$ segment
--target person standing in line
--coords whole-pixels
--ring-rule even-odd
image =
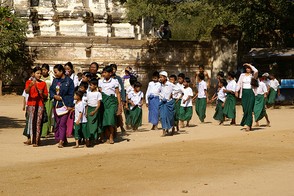
[[[200,73],[198,76],[198,91],[196,95],[194,96],[193,100],[197,99],[196,100],[196,105],[195,110],[196,108],[196,113],[198,116],[201,123],[204,123],[204,121],[206,117],[206,110],[207,102],[209,101],[208,96],[207,89],[207,85],[205,81],[204,80],[205,77],[203,73]]]
[[[223,112],[225,116],[226,117],[230,119],[231,119],[231,121],[230,125],[236,125],[236,96],[235,98],[236,84],[237,86],[235,79],[235,72],[231,71],[228,74],[228,84],[224,90],[224,94],[225,92],[227,94],[226,99],[224,106]]]
[[[269,107],[273,106],[275,105],[276,97],[279,96],[280,96],[280,92],[279,85],[280,87],[279,81],[275,78],[274,74],[270,74],[269,77],[270,78],[269,85],[269,94],[267,102]]]
[[[41,80],[41,71],[42,71],[40,67],[36,67],[33,69],[34,77],[26,81],[25,88],[25,92],[29,95],[27,103],[28,120],[27,135],[29,135],[28,140],[25,144],[29,145],[33,143],[33,147],[38,147],[40,144],[41,132],[42,128],[42,124],[44,109],[44,101],[48,96],[48,92],[47,87],[45,82]]]
[[[127,101],[125,106],[124,112],[125,116],[125,121],[127,122],[125,122],[127,130],[128,129],[130,129],[131,123],[131,119],[132,121],[130,114],[130,110],[129,110],[131,105],[129,105],[131,104]],[[130,82],[130,86],[126,89],[126,100],[129,100],[128,99],[128,95],[134,91],[134,85],[136,81],[137,83],[137,78],[133,76],[131,76],[129,82]]]
[[[160,116],[163,132],[162,131],[162,136],[166,136],[171,128],[174,126],[174,101],[172,98],[173,87],[174,85],[170,82],[168,80],[168,75],[166,71],[162,71],[159,73],[160,77],[160,83],[161,83],[159,96],[160,100],[159,109]],[[175,133],[173,132],[170,134],[172,135]]]
[[[223,110],[226,99],[225,87],[227,84],[226,80],[224,79],[220,79],[218,83],[219,88],[217,94],[211,101],[211,102],[217,99],[217,103],[214,116],[213,117],[214,119],[219,121],[219,125],[222,125],[224,121],[224,115]]]
[[[187,121],[186,127],[189,127],[189,123],[192,117],[193,113],[192,103],[193,95],[193,91],[191,87],[190,89],[190,82],[191,82],[189,77],[185,77],[184,79],[183,86],[184,86],[183,91],[183,95],[181,100],[181,104],[179,113],[179,119],[181,123],[181,128],[185,128],[184,121]]]
[[[119,82],[115,79],[112,77],[113,71],[112,67],[108,66],[106,66],[103,70],[102,74],[104,79],[103,80],[99,80],[99,90],[102,94],[102,101],[104,108],[103,119],[103,123],[102,125],[105,131],[105,135],[109,144],[114,144],[114,134],[116,126],[116,117],[118,114],[118,107],[121,103],[120,104],[121,100],[119,89]]]
[[[75,104],[75,111],[74,130],[74,134],[76,145],[72,148],[79,148],[80,146],[79,141],[83,138],[85,139],[86,147],[89,147],[89,140],[90,134],[88,129],[87,128],[86,108],[86,107],[83,103],[82,99],[83,95],[83,92],[79,91],[76,91],[74,96]]]
[[[254,86],[253,90],[255,95],[255,102],[253,112],[254,110],[255,126],[258,127],[259,127],[259,121],[264,117],[266,118],[267,124],[266,126],[270,127],[270,122],[267,114],[265,104],[266,106],[266,99],[268,91],[268,89],[266,85],[262,79],[262,75],[259,75],[258,86]]]
[[[99,136],[102,132],[102,130],[100,130],[99,124],[103,123],[101,122],[99,122],[98,114],[100,110],[99,111],[100,108],[102,97],[101,93],[98,90],[98,80],[94,78],[90,80],[90,90],[87,94],[87,108],[86,112],[87,116],[87,125],[88,131],[90,135],[90,139],[89,137],[91,144],[89,145],[93,145],[93,141],[97,140]]]
[[[46,99],[45,102],[45,107],[48,117],[48,122],[44,123],[43,124],[42,129],[42,133],[41,137],[45,137],[51,132],[52,120],[52,113],[53,105],[52,100],[48,99]],[[41,80],[45,82],[48,90],[50,87],[53,81],[53,77],[50,74],[50,69],[48,64],[43,64],[42,67],[42,75]],[[50,95],[49,96],[50,98]]]
[[[74,87],[77,87],[79,85],[79,81],[78,77],[75,73],[73,68],[73,64],[71,62],[67,62],[64,66],[65,72],[66,75],[72,79],[74,83]]]
[[[66,134],[67,126],[67,122],[69,114],[68,112],[62,115],[58,115],[56,111],[57,108],[60,108],[66,105],[67,111],[71,111],[73,109],[74,105],[74,85],[73,80],[66,76],[64,67],[60,64],[58,64],[54,66],[54,71],[55,77],[50,88],[50,99],[55,101],[53,103],[54,108],[53,110],[55,118],[56,125],[55,126],[55,138],[58,143],[58,148],[63,148],[66,143],[67,143]]]
[[[128,101],[130,104],[130,117],[131,121],[130,122],[131,126],[134,131],[138,130],[138,127],[142,126],[142,111],[143,99],[144,95],[142,91],[141,90],[141,86],[142,86],[140,82],[135,82],[134,86],[134,90],[128,94]]]
[[[156,130],[158,129],[159,115],[159,107],[160,101],[159,97],[161,84],[159,81],[159,72],[155,71],[152,76],[152,80],[153,81],[149,82],[148,87],[146,93],[146,104],[148,108],[148,122],[152,124],[152,126],[151,130]]]
[[[255,98],[251,83],[253,79],[254,81],[258,76],[258,71],[253,65],[246,63],[243,65],[245,69],[245,73],[241,74],[237,83],[237,87],[236,89],[235,96],[241,98],[242,105],[243,111],[243,116],[242,120],[240,124],[242,126],[244,126],[245,131],[249,131],[252,129],[253,117],[252,115],[254,106]]]

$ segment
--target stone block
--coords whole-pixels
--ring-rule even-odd
[[[61,35],[70,36],[87,36],[87,26],[84,22],[80,20],[75,21],[73,20],[64,20],[59,22],[59,26]]]
[[[56,30],[54,22],[51,20],[42,20],[44,21],[39,21],[39,24],[41,36],[56,36]]]
[[[128,23],[120,23],[118,24],[112,24],[113,31],[114,37],[133,38],[135,37],[134,30],[134,26]]]
[[[94,26],[94,32],[95,36],[101,36],[106,37],[108,33],[108,31],[107,24],[105,23],[95,23]]]

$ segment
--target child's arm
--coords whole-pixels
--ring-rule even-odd
[[[184,104],[193,97],[189,95],[186,100],[183,100],[183,104]]]
[[[79,125],[81,121],[83,113],[81,112],[80,111],[79,116],[75,123],[77,124],[75,125]]]
[[[208,96],[207,89],[204,90],[206,97],[208,103],[209,101],[209,97]]]
[[[192,98],[193,102],[198,96],[198,93],[196,93],[194,97]]]
[[[98,100],[97,105],[94,111],[93,111],[89,114],[92,116],[97,113],[100,107],[100,100]],[[87,106],[87,108],[88,108],[88,107]]]

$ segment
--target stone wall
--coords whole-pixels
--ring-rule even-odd
[[[204,64],[206,69],[210,75],[215,75],[215,73],[222,69],[225,62],[230,62],[230,66],[238,64],[235,60],[236,48],[236,43],[226,43],[226,53],[215,53],[216,44],[227,42],[226,38],[213,42],[181,41],[142,40],[126,39],[88,37],[80,37],[76,38],[70,37],[40,37],[29,39],[27,43],[32,54],[36,55],[36,59],[35,64],[40,64],[47,63],[51,65],[60,63],[64,64],[69,61],[73,63],[77,71],[86,70],[91,62],[95,61],[101,64],[106,65],[110,63],[114,63],[118,64],[118,72],[123,73],[124,68],[130,65],[138,72],[140,81],[142,81],[145,90],[148,82],[151,78],[152,74],[155,70],[165,70],[170,74],[177,74],[181,72],[186,73],[189,77],[193,78],[199,64]]]

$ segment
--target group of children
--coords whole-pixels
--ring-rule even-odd
[[[117,66],[114,64],[104,67],[101,78],[88,72],[84,72],[80,77],[76,83],[74,96],[75,104],[74,108],[71,112],[74,117],[74,130],[73,135],[76,142],[75,148],[79,148],[83,141],[87,147],[92,146],[97,139],[101,142],[106,141],[113,145],[116,134],[117,127],[121,127],[122,133],[125,131],[123,127],[122,118],[122,113],[124,113],[126,127],[135,131],[142,125],[142,109],[144,94],[141,90],[142,84],[137,81],[137,77],[130,75],[122,78],[116,75]],[[216,101],[216,110],[213,118],[223,124],[226,118],[231,119],[231,125],[236,125],[236,93],[237,85],[234,72],[229,72],[225,80],[223,72],[219,72],[217,76],[218,83],[216,92],[210,100],[208,96],[208,90],[210,82],[205,81],[206,76],[203,70],[196,74],[196,92],[195,94],[190,86],[192,80],[183,73],[168,76],[168,73],[164,71],[159,72],[155,71],[152,76],[152,80],[148,85],[145,97],[146,105],[148,109],[148,122],[152,124],[151,130],[157,130],[159,122],[161,122],[163,132],[161,136],[172,135],[180,129],[190,125],[193,113],[193,102],[196,101],[195,107],[196,113],[201,123],[205,122],[207,104]],[[268,81],[269,74],[265,73],[259,77],[257,84],[252,84],[256,98],[255,100],[254,113],[256,125],[259,126],[258,122],[265,116],[268,127],[270,124],[265,108],[267,95],[272,91],[277,92],[279,87],[277,81],[272,75]],[[124,81],[127,80],[127,85]]]

